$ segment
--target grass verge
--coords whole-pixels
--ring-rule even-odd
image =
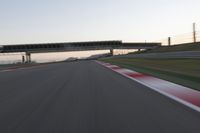
[[[147,50],[136,52],[132,53],[134,54],[147,53],[158,53],[163,52],[161,53],[166,52],[172,52],[187,51],[200,51],[200,42],[196,42],[198,43],[193,43],[181,44],[177,45],[165,46],[158,47],[154,49]]]
[[[200,91],[200,59],[145,59],[125,58],[111,58],[109,59],[101,59],[101,61],[107,62],[113,64],[126,68],[127,68],[143,73],[147,74],[163,79],[192,88]]]

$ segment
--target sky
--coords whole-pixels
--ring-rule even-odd
[[[169,36],[192,31],[192,22],[200,22],[200,7],[200,0],[0,0],[0,45],[7,44],[30,43],[60,42],[86,41],[107,40],[121,40],[129,42],[132,41],[149,41],[158,40]]]
[[[89,41],[116,40],[121,40],[125,42],[140,42],[149,41],[149,42],[163,39],[172,36],[184,33],[192,32],[192,23],[196,22],[200,31],[200,1],[198,0],[0,0],[0,45],[18,44],[41,43],[66,42]]]

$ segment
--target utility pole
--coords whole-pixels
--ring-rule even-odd
[[[171,37],[168,37],[168,46],[171,46]]]
[[[196,43],[196,23],[193,23],[193,42]]]

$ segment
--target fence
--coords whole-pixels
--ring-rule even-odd
[[[164,45],[174,45],[187,43],[200,42],[200,27],[196,27],[195,23],[193,26],[193,32],[191,32],[187,33],[174,36],[163,38],[165,39],[156,40],[156,42],[161,42],[163,46]],[[200,23],[196,23],[199,25],[200,25]]]

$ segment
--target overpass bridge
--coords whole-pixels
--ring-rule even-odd
[[[124,43],[121,41],[93,41],[89,42],[76,42],[58,43],[52,43],[34,44],[26,44],[8,45],[4,45],[0,46],[0,53],[11,53],[24,52],[26,56],[26,62],[31,62],[31,54],[34,53],[41,53],[56,52],[75,51],[80,51],[99,50],[110,50],[111,54],[113,54],[113,50],[116,49],[152,49],[161,46],[161,43]]]

